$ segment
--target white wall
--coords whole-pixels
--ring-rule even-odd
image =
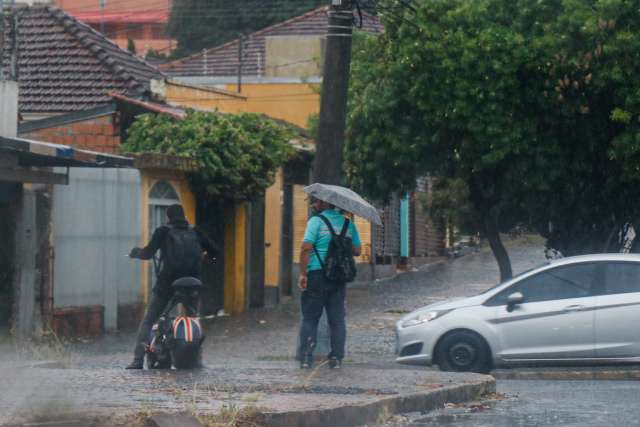
[[[138,245],[141,233],[140,191],[140,172],[133,169],[107,169],[71,168],[69,186],[55,186],[53,197],[53,244],[55,252],[54,277],[54,308],[78,306],[101,305],[105,306],[104,325],[106,330],[114,330],[117,326],[117,305],[129,304],[142,301],[140,281],[140,263],[125,256],[131,248]]]
[[[0,136],[9,137],[17,137],[18,106],[18,85],[16,81],[0,80]]]

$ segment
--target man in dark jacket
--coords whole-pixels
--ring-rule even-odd
[[[136,259],[148,260],[153,258],[157,251],[160,251],[160,264],[156,284],[153,288],[151,298],[144,317],[139,327],[134,352],[134,359],[127,369],[142,369],[146,346],[149,342],[149,338],[152,326],[157,321],[174,294],[171,285],[177,279],[187,276],[200,278],[200,262],[204,252],[210,258],[214,258],[219,252],[218,247],[199,231],[191,228],[185,217],[183,209],[180,205],[171,205],[167,210],[167,215],[169,222],[168,226],[161,226],[156,229],[148,245],[143,248],[133,248],[129,256]],[[168,259],[171,255],[169,244],[169,234],[172,229],[183,230],[193,234],[194,242],[196,238],[200,247],[200,251],[195,251],[193,260],[189,259],[186,268],[176,267],[172,259]]]

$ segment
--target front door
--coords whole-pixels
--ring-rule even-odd
[[[596,289],[595,306],[595,334],[596,356],[600,358],[624,358],[631,357],[640,358],[640,263],[632,262],[608,262],[601,264],[603,271],[603,285]]]
[[[594,299],[591,290],[596,264],[584,263],[552,268],[525,278],[506,289],[489,301],[488,305],[496,306],[494,321],[499,344],[498,357],[504,360],[541,360],[590,358],[594,356]],[[507,310],[507,296],[519,291],[524,297],[524,302],[514,307],[512,311]]]

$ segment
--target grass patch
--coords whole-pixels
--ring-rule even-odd
[[[222,408],[219,413],[208,415],[196,415],[199,421],[207,427],[261,427],[265,425],[265,420],[261,408],[251,404],[242,406],[233,403],[229,403]]]
[[[48,361],[57,362],[62,368],[69,368],[73,365],[74,359],[74,355],[70,348],[70,343],[56,334],[52,331],[43,335],[41,339],[26,339],[24,340],[12,339],[15,350],[16,361]]]

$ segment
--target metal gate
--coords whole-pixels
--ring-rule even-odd
[[[104,330],[113,330],[117,328],[118,306],[141,302],[140,287],[140,263],[126,257],[132,247],[137,246],[141,236],[140,187],[140,172],[132,169],[78,169],[69,170],[69,186],[55,186],[53,193],[53,238],[55,255],[54,268],[54,308],[100,305],[104,307]]]

